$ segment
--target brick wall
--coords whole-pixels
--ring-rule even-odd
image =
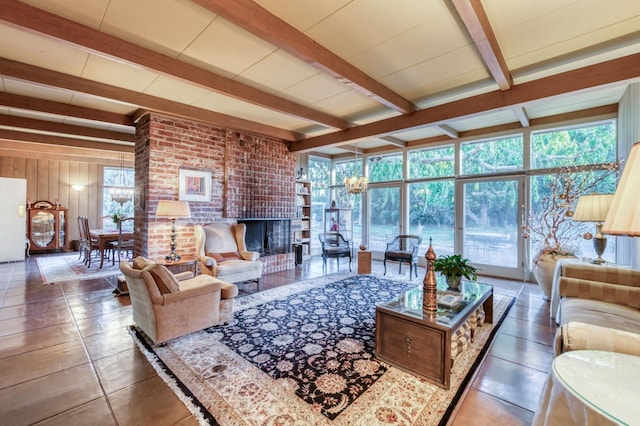
[[[167,220],[155,219],[155,211],[159,200],[169,200],[178,199],[179,180],[179,169],[186,169],[211,172],[211,202],[190,202],[191,218],[176,220],[178,254],[192,254],[195,250],[194,224],[205,224],[218,221],[234,222],[238,217],[262,217],[289,218],[294,216],[295,193],[295,155],[289,152],[285,144],[275,139],[241,133],[201,123],[153,113],[143,115],[136,125],[136,190],[139,201],[136,208],[136,252],[151,258],[165,256],[169,250],[171,223]],[[294,254],[287,254],[263,258],[265,274],[294,267]]]

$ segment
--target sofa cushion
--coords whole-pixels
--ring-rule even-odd
[[[630,307],[617,304],[594,300],[568,297],[563,299],[561,309],[561,326],[570,322],[576,322],[595,325],[634,333],[640,333],[640,311]]]
[[[554,346],[554,350],[556,354],[574,350],[596,350],[623,353],[638,356],[640,355],[640,334],[618,330],[608,327],[601,327],[596,325],[577,322],[570,322],[561,326],[557,331]]]
[[[178,281],[174,275],[164,266],[159,264],[155,264],[148,269],[149,272],[152,276],[155,281],[159,291],[163,294],[171,293],[179,291],[179,285]]]

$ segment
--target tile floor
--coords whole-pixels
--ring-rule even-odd
[[[162,381],[136,347],[125,329],[131,322],[130,302],[127,296],[114,298],[115,278],[105,278],[42,286],[36,261],[33,256],[26,261],[0,264],[0,423],[8,425],[196,425],[196,421],[173,393]],[[556,327],[549,321],[549,306],[536,285],[500,279],[483,277],[482,281],[495,285],[497,291],[517,296],[517,300],[503,324],[493,344],[453,415],[450,424],[459,425],[530,424],[553,357],[551,344]],[[323,275],[322,264],[318,259],[292,270],[264,276],[261,290]],[[241,295],[257,291],[254,284],[242,285]],[[374,261],[373,273],[382,272],[382,264]],[[335,271],[335,261],[330,261],[328,272]],[[424,276],[424,269],[418,270],[419,277]]]

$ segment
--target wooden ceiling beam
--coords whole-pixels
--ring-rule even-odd
[[[325,126],[340,129],[347,129],[351,125],[345,120],[288,100],[195,66],[145,48],[16,0],[0,0],[0,19],[19,28],[27,29],[76,46],[92,53],[122,61],[187,82],[240,100]]]
[[[73,91],[131,104],[170,115],[188,118],[226,128],[238,129],[287,141],[294,141],[302,138],[300,134],[271,126],[227,115],[165,99],[78,77],[6,59],[0,57],[0,75],[11,77],[41,84]]]
[[[116,151],[89,150],[86,148],[80,148],[64,146],[56,146],[47,144],[22,142],[18,141],[6,140],[0,138],[0,156],[5,157],[21,157],[35,159],[75,161],[85,163],[91,163],[112,166],[120,166],[120,153]],[[134,164],[133,154],[126,153],[125,162]],[[130,157],[130,162],[126,159]]]
[[[490,73],[500,88],[500,90],[509,90],[513,84],[513,80],[488,18],[480,0],[452,0],[454,6],[474,42],[475,45]]]
[[[573,92],[596,89],[603,86],[625,82],[633,82],[640,81],[640,53],[623,57],[573,70],[514,86],[509,91],[495,91],[420,110],[409,116],[399,116],[351,128],[344,131],[330,133],[290,144],[289,149],[293,152],[302,152],[328,145],[343,144],[348,141],[385,135],[398,131],[426,125],[444,124],[447,120],[471,117],[484,113],[514,107]]]
[[[283,50],[323,72],[363,93],[369,97],[390,108],[405,114],[409,114],[417,110],[417,106],[321,45],[305,34],[251,0],[192,0],[196,3]]]
[[[13,130],[0,129],[0,139],[7,141],[22,142],[31,142],[35,143],[48,144],[52,146],[57,146],[74,147],[84,149],[88,149],[100,151],[106,151],[134,153],[134,146],[130,144],[125,145],[74,138],[57,136],[35,133],[31,133]]]
[[[134,124],[133,120],[127,115],[109,112],[88,108],[35,98],[3,92],[0,92],[0,105],[6,107],[19,109],[29,111],[36,111],[68,117],[73,117],[118,125],[133,126]]]
[[[5,115],[0,115],[0,126],[15,127],[23,129],[38,131],[74,135],[81,137],[85,137],[102,139],[121,142],[131,144],[135,143],[135,135],[133,134],[86,127],[34,119]]]

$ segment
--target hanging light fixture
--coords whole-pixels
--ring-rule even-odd
[[[353,176],[345,178],[344,181],[345,189],[348,194],[360,194],[367,191],[368,182],[368,178],[363,176],[357,177],[355,173]],[[357,143],[356,146],[356,163],[357,165],[358,154]]]
[[[125,157],[123,153],[121,153],[119,159],[119,172],[117,178],[117,186],[111,189],[111,196],[112,200],[118,203],[122,206],[126,202],[131,200],[133,195],[133,189],[127,186],[126,185],[126,177],[124,164],[125,162]]]

